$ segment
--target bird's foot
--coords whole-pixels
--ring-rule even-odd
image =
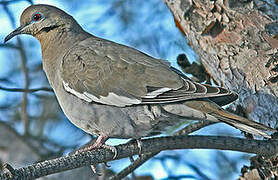
[[[108,136],[104,135],[100,135],[94,143],[88,146],[83,148],[76,151],[75,154],[77,154],[83,152],[89,151],[94,149],[98,149],[102,147],[103,148],[111,150],[114,154],[113,159],[115,159],[116,158],[118,153],[117,154],[117,149],[113,146],[108,145],[104,144],[108,138]]]
[[[117,157],[118,153],[116,147],[104,144],[100,147],[106,148],[104,149],[108,149],[114,153],[113,159],[115,159]]]
[[[80,152],[85,152],[95,149],[103,148],[111,150],[114,154],[113,159],[115,159],[116,158],[118,153],[117,154],[117,149],[113,146],[108,145],[104,144],[108,138],[108,136],[104,135],[100,135],[94,143],[75,152],[75,154],[82,153]],[[97,169],[95,165],[91,165],[90,168],[91,166],[92,171],[100,176],[102,175],[99,173],[97,173]]]
[[[142,155],[142,145],[141,138],[137,139],[132,139],[127,143],[136,141],[139,151],[138,153],[139,157]]]

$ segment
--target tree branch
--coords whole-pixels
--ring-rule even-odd
[[[17,3],[21,1],[26,1],[30,3],[31,4],[33,4],[33,1],[31,0],[2,0],[0,3],[0,5],[5,6],[6,6],[13,3]]]
[[[19,47],[13,44],[9,43],[6,44],[0,43],[0,48],[8,48],[17,49],[18,51]]]
[[[149,154],[143,154],[137,158],[134,162],[117,174],[110,178],[110,180],[113,180],[122,179],[132,172],[147,161],[153,157],[160,153],[160,151],[156,151],[158,152],[147,153]],[[194,132],[206,126],[216,123],[217,122],[205,121],[198,121],[198,122],[191,124],[182,129],[176,133],[174,134],[177,135],[186,135]]]
[[[270,156],[275,155],[278,151],[278,140],[254,140],[231,137],[215,136],[199,136],[174,136],[151,138],[142,140],[142,154],[167,150],[180,149],[207,149],[230,150],[257,154],[265,156]],[[10,180],[15,179],[19,180],[28,179],[32,179],[41,177],[63,171],[99,163],[107,162],[113,160],[114,153],[106,149],[99,149],[74,155],[62,157],[45,161],[21,168],[12,170],[12,178],[10,177],[10,173],[5,173],[0,176],[0,180]],[[139,153],[139,149],[136,142],[133,141],[126,144],[116,146],[118,153],[117,160],[135,155]]]
[[[197,122],[187,126],[180,130],[176,133],[174,134],[177,135],[186,135],[194,132],[204,127],[214,124],[218,123],[217,122],[207,121],[199,121]]]
[[[2,90],[10,92],[20,92],[33,93],[39,91],[44,91],[53,92],[53,89],[52,88],[44,87],[36,88],[32,89],[28,89],[14,88],[8,88],[0,86],[0,90]]]
[[[17,38],[17,43],[19,47],[19,50],[21,58],[21,67],[23,72],[24,80],[25,85],[24,86],[25,89],[29,89],[30,82],[29,75],[29,71],[27,65],[27,58],[25,50],[23,48],[22,42],[20,38]],[[29,128],[29,119],[27,109],[28,105],[28,101],[27,92],[23,92],[22,97],[21,114],[21,118],[24,124],[24,134],[28,134]]]
[[[153,157],[160,153],[160,151],[156,152],[153,152],[146,154],[141,155],[140,157],[136,159],[133,163],[117,174],[110,178],[110,180],[115,180],[122,179],[128,175],[140,166]]]
[[[30,83],[28,70],[27,63],[27,58],[25,50],[24,50],[22,42],[20,38],[18,36],[17,39],[17,44],[21,59],[21,66],[23,73],[25,85],[25,89],[28,89]],[[23,92],[22,97],[21,114],[21,118],[23,122],[24,126],[24,134],[27,134],[29,129],[29,120],[27,110],[28,102],[27,93],[25,92]],[[13,28],[17,27],[16,26],[14,15],[12,13],[9,9],[7,5],[3,4],[3,8],[10,20]]]

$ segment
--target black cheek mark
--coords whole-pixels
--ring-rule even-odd
[[[55,29],[59,27],[58,25],[52,25],[54,26],[45,27],[40,30],[41,31],[48,32]]]

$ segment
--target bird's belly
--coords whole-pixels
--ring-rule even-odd
[[[67,117],[73,124],[86,132],[90,134],[97,135],[103,134],[109,137],[122,138],[138,138],[143,137],[149,135],[152,130],[155,119],[152,113],[148,112],[148,108],[146,106],[118,107],[87,102],[65,91],[62,86],[58,91],[56,86],[54,90],[60,105],[63,111]]]

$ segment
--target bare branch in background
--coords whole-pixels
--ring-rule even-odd
[[[17,39],[17,44],[21,59],[21,66],[23,73],[25,84],[25,88],[23,89],[28,89],[29,87],[30,82],[28,72],[28,68],[26,64],[27,60],[26,52],[25,51],[21,40],[18,36]],[[28,103],[27,92],[24,91],[22,96],[21,115],[21,120],[23,121],[24,127],[24,134],[28,134],[29,126],[28,112],[27,111]],[[8,16],[13,27],[15,28],[15,20],[14,16],[7,6],[7,4],[3,4],[4,11],[5,11]]]
[[[13,88],[8,88],[0,86],[0,90],[2,90],[12,92],[20,92],[31,93],[39,91],[42,91],[53,92],[53,89],[52,88],[44,87],[29,89]]]
[[[1,2],[0,0],[0,5],[5,6],[15,3],[22,2],[22,1],[26,1],[30,3],[31,4],[33,4],[33,1],[31,0],[2,0]]]
[[[125,177],[130,174],[130,173],[135,171],[135,169],[136,169],[142,165],[147,161],[153,157],[160,153],[160,150],[159,152],[155,152],[144,154],[143,154],[140,156],[130,165],[114,176],[109,179],[112,180],[116,180],[121,179]]]
[[[4,127],[14,134],[17,138],[26,144],[27,144],[30,149],[33,149],[31,150],[42,158],[40,159],[45,159],[51,157],[56,157],[61,156],[66,149],[74,149],[77,147],[75,146],[68,146],[59,144],[51,141],[51,140],[41,137],[36,137],[31,135],[25,136],[23,136],[16,131],[13,127],[13,126],[5,122],[0,121],[0,125]],[[56,150],[57,151],[53,152],[54,151],[46,147],[46,145],[51,146],[53,149],[53,146]]]
[[[4,5],[3,4],[3,8],[6,13],[7,14],[9,18],[13,28],[17,27],[16,26],[15,18],[14,17],[12,13],[9,9],[8,6]]]
[[[19,47],[19,51],[21,56],[21,67],[23,72],[25,84],[25,89],[28,89],[29,87],[30,82],[28,73],[28,69],[26,64],[27,60],[27,57],[24,49],[23,48],[22,42],[20,38],[18,36],[17,39],[17,43],[20,48]],[[24,124],[24,134],[28,134],[29,128],[29,122],[27,109],[28,105],[28,101],[27,92],[23,92],[22,96],[21,117]]]
[[[6,44],[0,43],[0,48],[8,48],[19,49],[19,47],[13,44],[9,43]]]

